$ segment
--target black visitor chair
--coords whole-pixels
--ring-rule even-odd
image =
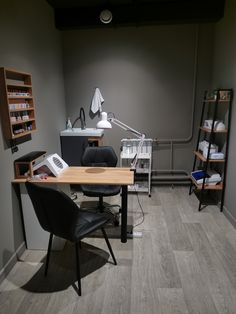
[[[45,276],[47,275],[50,257],[52,242],[54,235],[65,239],[75,243],[75,248],[76,266],[78,286],[78,294],[81,295],[81,287],[80,264],[79,252],[80,250],[79,244],[82,239],[97,229],[101,229],[115,266],[117,263],[106,233],[104,227],[108,220],[108,219],[103,213],[95,213],[80,209],[72,199],[63,192],[52,188],[38,185],[27,181],[26,186],[28,193],[30,197],[37,217],[42,228],[50,233],[45,268]]]

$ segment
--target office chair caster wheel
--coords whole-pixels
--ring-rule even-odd
[[[119,221],[115,220],[114,222],[114,226],[117,227],[119,226]]]
[[[119,226],[119,214],[115,215],[114,214],[114,219],[113,223],[115,227]]]

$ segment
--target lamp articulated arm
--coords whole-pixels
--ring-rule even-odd
[[[141,138],[143,134],[127,125],[119,120],[115,118],[111,117],[107,119],[109,120],[108,121],[113,123],[123,129],[132,133],[137,136],[137,137],[141,139]]]
[[[137,150],[137,152],[134,157],[131,163],[131,169],[135,171],[136,167],[139,157],[141,153],[142,148],[145,138],[145,134],[138,131],[129,126],[117,119],[113,117],[108,117],[106,112],[102,112],[101,115],[102,120],[98,122],[97,127],[98,128],[109,129],[112,127],[111,124],[112,123],[118,126],[126,131],[128,131],[135,135],[136,137],[140,139],[139,144]]]

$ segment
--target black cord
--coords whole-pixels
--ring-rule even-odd
[[[138,195],[138,191],[135,189],[135,185],[134,187],[137,198],[140,209],[142,214],[142,218],[141,222],[140,222],[133,226],[133,229],[137,227],[138,226],[139,226],[145,221],[145,217],[143,209]]]

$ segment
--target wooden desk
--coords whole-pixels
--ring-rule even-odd
[[[128,168],[118,167],[68,167],[57,177],[47,177],[47,179],[30,179],[31,182],[43,184],[95,184],[102,185],[104,184],[121,185],[122,189],[121,214],[121,242],[127,242],[127,190],[128,190],[127,186],[134,183],[134,172]],[[27,179],[15,179],[12,183],[24,183]]]

